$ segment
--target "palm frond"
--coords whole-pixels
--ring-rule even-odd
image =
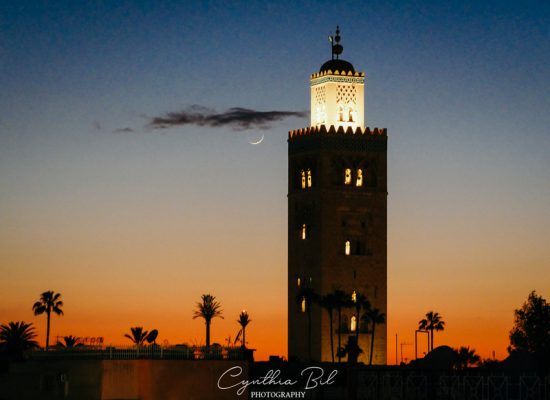
[[[209,294],[203,294],[202,297],[202,302],[197,302],[196,304],[197,308],[194,312],[193,319],[202,318],[206,321],[211,321],[213,318],[218,317],[223,319],[221,305],[218,301],[215,300],[215,297]]]

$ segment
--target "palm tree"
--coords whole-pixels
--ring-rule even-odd
[[[239,319],[236,321],[241,325],[242,329],[242,347],[245,348],[246,346],[246,342],[245,331],[247,326],[251,321],[248,314],[244,309],[239,315]]]
[[[338,352],[337,350],[338,362],[340,363],[343,354],[341,350],[342,349],[341,345],[342,323],[341,319],[342,309],[351,307],[354,305],[351,299],[351,296],[342,290],[336,289],[333,293],[335,300],[338,319]]]
[[[333,316],[333,312],[337,305],[335,296],[332,292],[323,296],[319,299],[319,303],[322,308],[326,310],[329,316],[329,328],[331,351],[331,359],[334,364],[334,347]]]
[[[193,319],[199,318],[203,318],[205,320],[206,328],[206,347],[210,347],[210,327],[212,319],[216,317],[219,317],[223,319],[221,307],[221,304],[215,300],[215,297],[209,294],[203,294],[201,298],[202,298],[202,302],[196,302],[197,310],[194,311]]]
[[[35,302],[32,308],[35,316],[40,315],[46,312],[47,318],[46,350],[47,351],[49,347],[50,323],[50,318],[52,312],[57,315],[63,315],[63,312],[61,308],[63,305],[63,301],[61,301],[61,294],[50,290],[42,293],[40,297],[39,301]]]
[[[445,322],[442,320],[442,316],[436,312],[430,311],[426,314],[426,318],[419,321],[419,330],[426,331],[430,331],[430,351],[432,351],[434,346],[434,338],[433,340],[434,331],[444,331]]]
[[[302,285],[296,297],[296,300],[302,312],[306,312],[308,320],[308,357],[311,362],[312,357],[311,346],[312,327],[311,314],[311,309],[313,302],[317,300],[317,295],[314,290],[306,285]]]
[[[374,350],[375,328],[377,324],[382,324],[386,322],[386,315],[376,308],[370,308],[363,316],[363,322],[370,322],[371,326],[371,338],[369,360],[369,365],[372,365],[373,354]]]
[[[359,355],[359,354],[363,353],[363,351],[358,345],[355,340],[357,339],[352,336],[349,336],[348,339],[347,343],[340,349],[340,353],[344,356],[348,356],[348,362],[351,363],[357,363],[357,359]]]
[[[461,346],[458,350],[455,350],[457,359],[457,365],[458,369],[464,370],[470,366],[474,366],[480,363],[480,356],[476,354],[475,349],[470,349],[468,345],[468,347]]]
[[[64,336],[63,338],[63,342],[57,342],[56,346],[62,349],[69,349],[77,347],[83,345],[79,342],[80,338],[70,335],[68,336]]]
[[[356,294],[354,298],[352,296],[352,299],[356,313],[355,315],[356,317],[356,340],[357,346],[359,343],[359,336],[361,316],[361,311],[365,311],[363,312],[367,314],[371,307],[370,303],[367,299],[365,295],[361,294]]]
[[[136,346],[137,347],[139,347],[143,345],[147,339],[148,335],[148,331],[144,330],[143,327],[139,326],[141,327],[131,327],[131,334],[126,334],[123,336],[131,340]]]
[[[26,323],[23,321],[12,322],[5,325],[0,325],[0,349],[4,350],[9,357],[17,360],[22,359],[24,351],[40,347],[34,339],[36,336],[35,329],[32,323]]]

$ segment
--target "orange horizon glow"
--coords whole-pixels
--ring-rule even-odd
[[[126,312],[112,310],[110,314],[98,315],[90,305],[85,305],[70,298],[71,290],[68,295],[63,295],[65,316],[52,316],[50,339],[50,346],[54,345],[57,336],[104,337],[104,346],[132,346],[131,342],[122,336],[134,326],[143,326],[145,330],[159,329],[157,343],[163,345],[187,344],[191,346],[204,345],[205,325],[202,319],[192,320],[193,304],[184,314],[179,306],[170,306],[161,316],[154,312],[153,307],[142,311],[130,306]],[[475,349],[482,358],[495,358],[501,360],[507,357],[508,334],[513,322],[513,309],[508,313],[487,315],[483,316],[479,313],[468,316],[460,313],[462,307],[458,305],[445,311],[441,309],[435,309],[442,314],[446,327],[444,331],[434,333],[435,346],[446,345],[453,347],[468,346]],[[247,337],[248,347],[256,349],[255,360],[267,360],[270,355],[287,356],[286,321],[286,306],[273,313],[264,314],[259,307],[253,304],[245,306],[252,321],[247,327]],[[423,315],[396,309],[395,303],[390,301],[389,307],[388,340],[388,365],[395,365],[395,336],[397,332],[398,364],[403,356],[404,362],[410,362],[414,357],[414,331]],[[237,319],[243,308],[236,307],[234,301],[227,301],[223,312],[224,319],[214,318],[211,328],[211,342],[227,345],[228,335],[234,340],[240,328]],[[33,316],[30,306],[25,310],[13,311],[11,320],[22,320],[33,323],[36,328],[40,345],[45,346],[46,315]],[[421,358],[427,346],[425,337],[420,335],[418,343],[418,354]],[[521,299],[516,307],[520,306],[525,299]],[[223,299],[217,298],[224,306]],[[8,322],[4,317],[2,323]]]
[[[235,164],[233,168],[209,174],[209,181],[197,181],[187,197],[165,195],[159,207],[157,198],[143,192],[140,198],[125,204],[111,195],[114,200],[97,208],[86,193],[45,211],[38,207],[26,207],[24,212],[12,214],[17,222],[0,232],[0,259],[3,277],[0,323],[22,320],[36,324],[40,342],[44,346],[46,317],[34,317],[31,308],[43,291],[53,290],[63,295],[65,317],[52,316],[51,337],[67,335],[105,337],[105,344],[131,345],[123,336],[133,326],[159,330],[158,342],[204,344],[204,321],[191,319],[196,303],[204,293],[213,294],[222,306],[224,319],[213,319],[211,341],[223,344],[229,335],[234,339],[240,327],[237,321],[240,310],[247,309],[252,322],[247,327],[248,346],[256,350],[256,359],[265,360],[270,355],[287,355],[287,231],[285,189],[269,184],[274,179],[255,180],[253,171]],[[388,230],[388,364],[395,364],[395,334],[407,360],[414,358],[414,332],[427,310],[439,311],[446,323],[445,331],[435,333],[435,345],[471,346],[484,358],[491,357],[494,349],[497,359],[504,359],[515,308],[519,308],[532,290],[549,299],[550,282],[540,280],[546,273],[547,248],[544,239],[547,227],[531,221],[529,231],[499,218],[494,209],[471,215],[469,210],[455,208],[452,213],[434,208],[433,204],[448,204],[436,197],[427,209],[392,195],[390,186]],[[262,202],[251,196],[241,196],[242,192],[263,193]],[[256,162],[269,150],[260,148]],[[523,232],[521,237],[511,233],[515,228]],[[181,204],[182,199],[193,206],[192,210]],[[231,182],[237,189],[231,191],[225,189]],[[282,177],[286,168],[280,166]],[[431,221],[424,225],[417,221]]]

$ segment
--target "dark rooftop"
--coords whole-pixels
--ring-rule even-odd
[[[355,70],[353,66],[350,62],[344,60],[338,59],[333,59],[324,63],[321,67],[319,72],[325,72],[329,70],[333,72],[337,70],[340,72],[350,72],[355,73]]]

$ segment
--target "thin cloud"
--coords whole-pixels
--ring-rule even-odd
[[[231,108],[221,113],[217,113],[213,110],[199,105],[194,105],[178,112],[170,112],[163,115],[151,118],[146,127],[154,129],[164,129],[172,127],[191,125],[193,126],[218,127],[229,127],[234,130],[263,129],[269,129],[273,122],[280,121],[290,117],[297,117],[301,118],[307,116],[307,112],[303,111],[299,112],[293,111],[260,111],[238,107]]]
[[[115,133],[126,133],[135,132],[135,130],[129,127],[124,127],[126,128],[118,128],[113,131]]]

